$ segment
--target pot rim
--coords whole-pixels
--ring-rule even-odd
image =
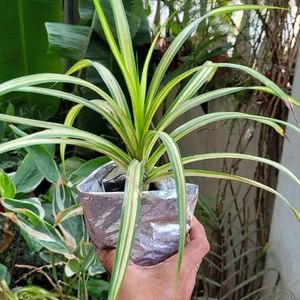
[[[76,190],[80,196],[84,196],[88,193],[90,195],[120,195],[124,194],[124,191],[108,192],[107,191],[89,192],[82,191],[81,187],[88,181],[92,179],[99,171],[99,169],[103,168],[104,166],[115,163],[112,161],[110,161],[96,169],[89,175],[83,180],[80,183],[76,185]],[[142,194],[149,195],[154,194],[156,195],[161,192],[164,193],[169,192],[176,191],[176,187],[168,189],[162,189],[146,191],[142,191]],[[189,187],[198,191],[198,185],[190,183],[185,183],[186,188]],[[170,179],[174,180],[172,177]]]

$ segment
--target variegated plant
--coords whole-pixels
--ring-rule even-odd
[[[195,176],[233,180],[250,184],[268,191],[278,196],[290,207],[296,217],[300,222],[300,215],[296,210],[285,198],[272,188],[253,180],[239,176],[207,170],[185,169],[185,164],[201,160],[236,157],[268,164],[288,174],[299,185],[299,179],[282,165],[267,159],[249,155],[232,153],[208,153],[185,157],[181,157],[177,141],[191,132],[213,122],[232,119],[246,119],[266,124],[274,128],[280,135],[285,136],[281,125],[288,126],[300,133],[300,129],[283,121],[255,115],[233,112],[223,112],[211,113],[194,118],[177,128],[169,134],[164,131],[170,124],[185,112],[210,101],[245,90],[261,91],[272,94],[284,101],[289,108],[300,105],[270,80],[254,69],[236,64],[207,62],[180,74],[162,86],[162,81],[169,66],[177,52],[201,22],[212,16],[216,16],[240,10],[247,10],[271,8],[253,5],[227,6],[215,9],[191,23],[177,35],[162,58],[150,82],[148,82],[148,72],[150,61],[160,33],[155,37],[146,57],[141,74],[139,73],[131,40],[130,32],[122,0],[110,0],[111,8],[113,12],[118,39],[114,38],[101,5],[101,0],[94,0],[95,8],[108,43],[123,75],[127,90],[123,91],[112,73],[97,61],[82,60],[75,64],[65,75],[55,74],[39,74],[21,77],[0,84],[0,96],[13,91],[49,95],[77,103],[69,112],[64,124],[48,122],[0,114],[1,121],[43,128],[44,130],[0,144],[0,153],[28,146],[42,144],[61,144],[61,160],[64,161],[65,145],[74,145],[91,149],[108,156],[127,173],[127,177],[124,194],[124,203],[121,218],[120,230],[110,288],[109,299],[116,299],[130,256],[135,226],[137,219],[142,190],[147,188],[150,183],[166,177],[173,177],[176,182],[178,218],[180,229],[178,264],[179,272],[184,251],[186,214],[185,176]],[[72,127],[74,120],[83,107],[89,108],[97,112],[111,124],[126,147],[126,152],[104,138]],[[196,93],[206,82],[211,80],[218,68],[229,68],[249,74],[260,82],[261,86],[229,87],[215,90],[198,95]],[[69,83],[90,89],[97,95],[97,99],[91,100],[69,93],[37,85],[56,82]],[[91,83],[70,75],[87,67],[94,67],[109,90],[108,93]],[[153,119],[156,113],[169,94],[178,84],[182,84],[184,80],[188,81],[175,98],[158,124],[153,125]],[[160,157],[166,152],[170,162],[160,166],[157,165]]]

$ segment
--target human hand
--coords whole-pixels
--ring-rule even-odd
[[[153,266],[142,267],[129,262],[126,273],[119,295],[119,300],[187,300],[191,297],[195,283],[197,272],[203,257],[209,252],[209,245],[204,228],[194,216],[191,222],[191,228],[189,234],[190,239],[186,245],[181,269],[178,281],[176,272],[177,266],[177,254],[162,262]],[[100,260],[107,271],[111,273],[113,265],[115,250],[103,250],[100,254]]]

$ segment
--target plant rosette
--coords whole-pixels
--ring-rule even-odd
[[[165,179],[154,185],[152,190],[142,192],[139,215],[131,255],[131,261],[138,265],[147,266],[153,265],[163,261],[174,254],[178,251],[179,231],[178,218],[176,204],[176,192],[174,180],[169,179]],[[119,231],[121,213],[123,204],[125,174],[111,162],[109,162],[95,171],[87,178],[77,186],[81,204],[82,205],[89,234],[91,240],[98,252],[104,249],[108,249],[115,248],[117,243]],[[186,184],[187,212],[187,222],[190,223],[198,198],[198,186],[191,184]],[[114,173],[110,180],[104,180],[112,173]],[[118,180],[113,180],[118,177],[122,177]],[[187,225],[187,233],[189,230],[189,225]]]
[[[103,8],[104,0],[93,0],[103,33],[122,74],[126,87],[124,91],[110,70],[98,62],[85,59],[78,62],[65,75],[48,73],[23,76],[0,84],[0,96],[13,92],[27,92],[52,96],[76,103],[69,111],[63,124],[0,114],[0,121],[42,128],[43,130],[0,144],[0,154],[20,148],[44,144],[60,144],[61,159],[64,166],[66,144],[87,148],[108,156],[123,172],[125,181],[123,194],[114,200],[118,203],[113,214],[110,204],[112,192],[106,195],[95,187],[96,193],[103,193],[103,207],[109,207],[105,214],[113,216],[113,222],[119,229],[108,300],[116,299],[132,252],[132,244],[135,248],[135,234],[137,224],[142,224],[148,213],[142,202],[148,202],[149,195],[170,192],[163,189],[154,192],[148,189],[155,183],[161,183],[168,178],[172,178],[175,191],[172,197],[176,207],[178,235],[178,265],[177,272],[180,272],[186,239],[186,226],[193,210],[185,177],[194,176],[217,179],[231,180],[252,185],[272,193],[282,200],[291,210],[294,216],[300,221],[300,214],[285,197],[270,187],[254,180],[236,175],[209,170],[191,169],[185,165],[202,160],[237,158],[267,164],[285,173],[299,186],[300,181],[290,170],[278,163],[268,159],[251,155],[235,153],[204,153],[182,157],[176,142],[191,132],[215,122],[237,119],[248,120],[271,126],[279,135],[285,136],[282,126],[287,126],[300,133],[298,127],[284,121],[257,115],[235,112],[215,112],[196,117],[181,125],[169,133],[165,131],[176,119],[186,112],[202,104],[212,101],[218,101],[226,96],[243,91],[257,91],[272,94],[284,102],[290,110],[295,106],[300,107],[299,102],[292,98],[268,78],[252,68],[236,64],[207,62],[202,65],[180,73],[163,85],[163,79],[174,58],[185,42],[196,30],[200,23],[211,17],[242,10],[279,9],[275,7],[252,5],[225,6],[211,10],[188,25],[173,39],[154,72],[150,82],[148,80],[150,62],[161,32],[156,35],[146,56],[141,72],[138,69],[125,9],[121,0],[109,0],[114,19],[115,29],[111,29]],[[74,120],[83,108],[90,108],[108,121],[118,134],[124,146],[122,149],[103,137],[73,127]],[[246,73],[257,80],[259,86],[247,86],[227,87],[197,94],[208,81],[212,80],[216,71],[221,68],[227,68]],[[101,247],[104,243],[97,238],[102,232],[92,231],[89,223],[94,220],[94,210],[85,208],[85,193],[95,191],[91,188],[82,187],[92,178],[90,177],[79,186],[88,226],[94,243]],[[92,83],[71,75],[88,67],[95,68],[107,88],[107,92]],[[54,89],[57,85],[50,84],[59,82],[73,84],[91,91],[96,97],[92,100],[67,92]],[[160,120],[156,124],[153,119],[161,106],[178,85],[182,87]],[[157,164],[165,153],[169,162]],[[116,233],[113,228],[114,236],[109,243],[114,244],[116,239]],[[101,218],[107,223],[109,219],[104,213]],[[46,178],[53,182],[52,174],[46,174]],[[158,206],[164,201],[158,200]],[[95,207],[100,205],[92,201]],[[134,255],[140,250],[135,249]]]

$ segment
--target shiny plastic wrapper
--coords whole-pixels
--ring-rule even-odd
[[[165,260],[178,251],[179,229],[176,202],[176,195],[175,184],[172,179],[167,179],[156,183],[156,190],[143,191],[138,222],[135,234],[135,238],[132,250],[131,259],[134,263],[143,266],[147,266],[154,265]],[[106,191],[108,186],[110,190],[114,190],[114,181],[112,178],[120,178],[125,180],[125,175],[111,162],[109,162],[93,172],[93,173],[77,186],[77,189],[83,209],[86,223],[91,241],[98,253],[103,249],[107,249],[116,247],[118,236],[123,197],[124,193],[118,191],[112,192]],[[189,223],[192,217],[198,197],[198,186],[191,184],[186,184],[186,191],[188,206],[187,214],[188,222],[186,229],[187,233],[190,230]]]

